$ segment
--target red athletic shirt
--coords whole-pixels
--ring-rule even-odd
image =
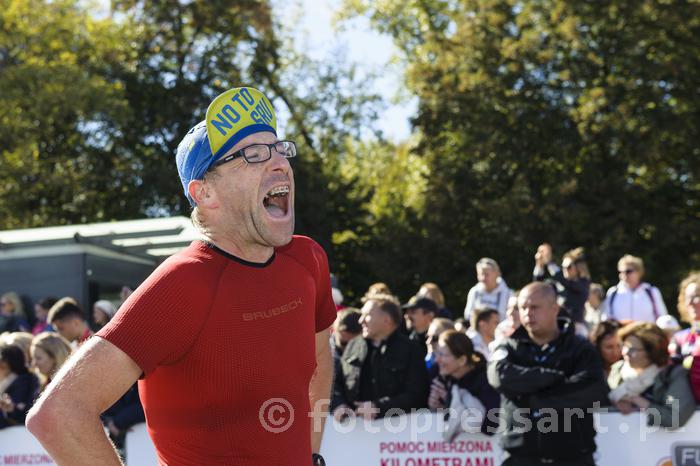
[[[254,264],[238,259],[206,243],[195,241],[190,247],[166,260],[129,298],[110,322],[97,335],[113,343],[131,357],[145,372],[138,386],[150,435],[156,448],[161,465],[199,465],[294,466],[311,464],[309,402],[309,382],[315,367],[315,333],[329,328],[336,316],[331,290],[327,258],[321,247],[308,237],[295,236],[290,244],[277,250],[266,264]],[[262,414],[271,429],[287,428],[277,433],[266,430],[260,419],[261,407],[270,399],[285,399],[294,409],[293,422],[287,427],[288,414],[273,403]]]

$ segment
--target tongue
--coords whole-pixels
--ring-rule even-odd
[[[270,215],[271,216],[275,218],[281,218],[285,216],[285,212],[283,208],[277,204],[274,199],[271,199],[267,205],[265,205],[265,208]]]

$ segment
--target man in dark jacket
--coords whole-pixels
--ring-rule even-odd
[[[502,394],[501,414],[502,446],[509,456],[503,466],[552,464],[563,465],[594,465],[593,454],[596,448],[592,409],[607,398],[607,390],[600,361],[591,343],[574,333],[574,326],[570,319],[558,316],[559,309],[554,288],[547,283],[537,282],[525,286],[519,296],[520,317],[522,325],[513,335],[496,348],[488,367],[488,379],[492,386]]]
[[[427,353],[427,344],[426,340],[429,327],[435,317],[437,316],[438,310],[437,304],[432,300],[428,298],[419,298],[410,302],[403,307],[411,324],[411,331],[409,334],[409,339],[418,344],[424,357]]]
[[[333,392],[333,401],[331,409],[336,420],[341,421],[347,416],[354,414],[368,419],[406,412],[426,406],[428,394],[428,377],[421,349],[398,330],[402,322],[402,315],[398,304],[388,299],[373,298],[367,301],[363,307],[360,322],[363,328],[363,338],[355,338],[348,343],[340,362],[340,370],[336,375]]]

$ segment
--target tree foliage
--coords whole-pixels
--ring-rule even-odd
[[[114,186],[117,193],[125,181],[121,178],[113,180],[110,172],[119,171],[116,160],[103,155],[113,142],[129,111],[125,101],[123,83],[109,77],[106,71],[128,60],[128,52],[122,45],[118,28],[106,22],[93,19],[72,2],[61,0],[50,2],[1,0],[0,5],[0,151],[0,221],[4,228],[21,227],[84,221],[115,215],[117,206],[103,202],[104,188]]]
[[[419,98],[413,137],[400,144],[387,143],[374,127],[386,103],[370,89],[373,78],[347,62],[341,49],[322,60],[311,59],[279,22],[267,1],[223,0],[213,2],[114,0],[105,14],[78,0],[0,0],[0,228],[17,228],[190,213],[175,172],[174,151],[183,134],[201,118],[210,100],[225,89],[241,85],[257,86],[272,98],[288,137],[297,138],[301,151],[296,162],[298,231],[318,239],[327,248],[346,295],[356,297],[374,280],[386,281],[407,299],[422,281],[435,281],[446,290],[450,308],[459,310],[474,279],[474,264],[480,256],[492,256],[501,263],[507,280],[516,287],[529,280],[534,246],[546,239],[559,251],[585,245],[595,278],[608,284],[614,281],[615,261],[626,252],[644,257],[651,281],[660,285],[669,305],[679,277],[698,263],[700,236],[700,107],[700,3],[679,0],[578,2],[555,0],[345,0],[343,16],[365,15],[377,30],[393,37],[404,65],[406,92]]]
[[[300,138],[301,154],[295,162],[300,195],[299,230],[329,246],[334,226],[349,228],[360,217],[345,193],[351,182],[335,177],[345,137],[356,137],[366,121],[372,121],[378,98],[362,90],[353,67],[342,64],[340,57],[320,63],[297,52],[265,1],[244,0],[208,2],[113,0],[106,15],[75,0],[1,0],[0,28],[0,100],[2,123],[0,130],[0,184],[2,195],[0,228],[27,227],[190,213],[174,165],[175,148],[188,129],[201,120],[211,99],[230,87],[249,85],[263,89],[287,121],[287,135]]]
[[[700,223],[698,204],[700,170],[698,73],[700,69],[700,3],[679,1],[651,2],[569,2],[557,0],[416,0],[406,1],[346,1],[345,16],[367,15],[376,29],[392,36],[406,65],[405,85],[419,98],[419,110],[413,122],[420,141],[414,152],[425,159],[429,170],[423,215],[410,244],[421,251],[425,261],[384,279],[404,284],[407,272],[425,278],[446,285],[454,307],[460,306],[474,278],[473,265],[479,256],[491,255],[501,262],[507,279],[517,286],[529,280],[534,246],[544,240],[552,242],[558,252],[580,244],[587,248],[595,279],[613,283],[617,258],[628,252],[643,256],[648,264],[649,278],[662,286],[670,305],[679,276],[697,264]],[[379,253],[372,261],[382,263],[391,259]]]

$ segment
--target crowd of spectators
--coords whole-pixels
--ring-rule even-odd
[[[72,297],[57,298],[47,297],[40,300],[34,305],[34,313],[31,317],[25,313],[23,303],[17,293],[7,291],[0,299],[0,407],[0,429],[24,424],[27,413],[39,396],[51,382],[64,364],[79,347],[114,316],[118,308],[111,301],[99,300],[93,304],[94,330],[88,322],[80,304]],[[103,414],[104,426],[117,447],[123,448],[126,431],[132,426],[145,420],[137,389],[135,384],[128,392]],[[30,326],[30,319],[35,322]]]
[[[625,414],[637,411],[647,412],[648,422],[665,427],[680,427],[692,414],[700,397],[700,308],[700,273],[691,273],[679,286],[677,308],[681,323],[669,314],[659,289],[644,281],[644,264],[640,258],[625,254],[618,263],[619,282],[607,290],[592,281],[581,247],[565,252],[560,263],[555,262],[551,246],[542,244],[535,253],[532,281],[520,290],[509,289],[497,260],[482,257],[476,264],[477,283],[466,291],[466,304],[460,316],[447,309],[443,293],[436,283],[425,283],[403,305],[385,282],[371,285],[361,301],[361,309],[342,306],[342,294],[333,280],[334,296],[339,310],[330,341],[336,367],[330,410],[338,423],[350,416],[372,419],[405,413],[415,409],[447,410],[444,437],[449,442],[464,432],[493,433],[498,422],[506,428],[502,443],[515,465],[523,455],[539,454],[565,465],[568,453],[589,454],[594,433],[590,418],[584,416],[578,426],[581,441],[572,448],[570,440],[521,434],[514,424],[514,410],[525,407],[536,411],[542,409],[585,408],[598,401]],[[0,428],[23,424],[28,410],[74,351],[117,313],[118,305],[105,299],[92,303],[92,323],[74,297],[40,299],[29,316],[18,293],[6,292],[0,298]],[[105,428],[120,446],[129,427],[145,420],[135,385],[103,415]],[[540,448],[534,453],[526,445],[563,443],[569,442],[569,450]],[[498,408],[498,418],[488,414]]]
[[[495,433],[489,411],[497,407],[503,433],[502,444],[512,464],[526,464],[531,458],[565,464],[573,457],[591,462],[595,448],[592,418],[586,414],[577,427],[578,444],[569,438],[535,432],[523,435],[513,423],[513,409],[529,408],[534,420],[542,409],[589,408],[599,406],[624,413],[646,412],[648,424],[676,429],[687,422],[700,400],[700,300],[700,273],[690,274],[679,286],[678,313],[685,329],[669,314],[659,289],[644,281],[643,259],[626,254],[617,262],[619,282],[607,290],[592,281],[582,247],[565,252],[558,263],[554,261],[551,245],[543,244],[536,250],[532,282],[519,291],[508,288],[496,259],[482,258],[476,264],[477,283],[469,289],[463,315],[453,315],[446,309],[443,294],[435,283],[426,284],[402,305],[385,282],[371,285],[362,300],[361,308],[342,308],[333,338],[342,338],[345,350],[335,345],[336,371],[331,406],[334,418],[340,423],[350,416],[372,419],[424,408],[435,410],[450,408],[444,438],[449,441],[462,432]],[[470,422],[455,422],[454,415],[468,409]],[[337,333],[339,326],[353,331]],[[352,320],[352,327],[341,323]]]

